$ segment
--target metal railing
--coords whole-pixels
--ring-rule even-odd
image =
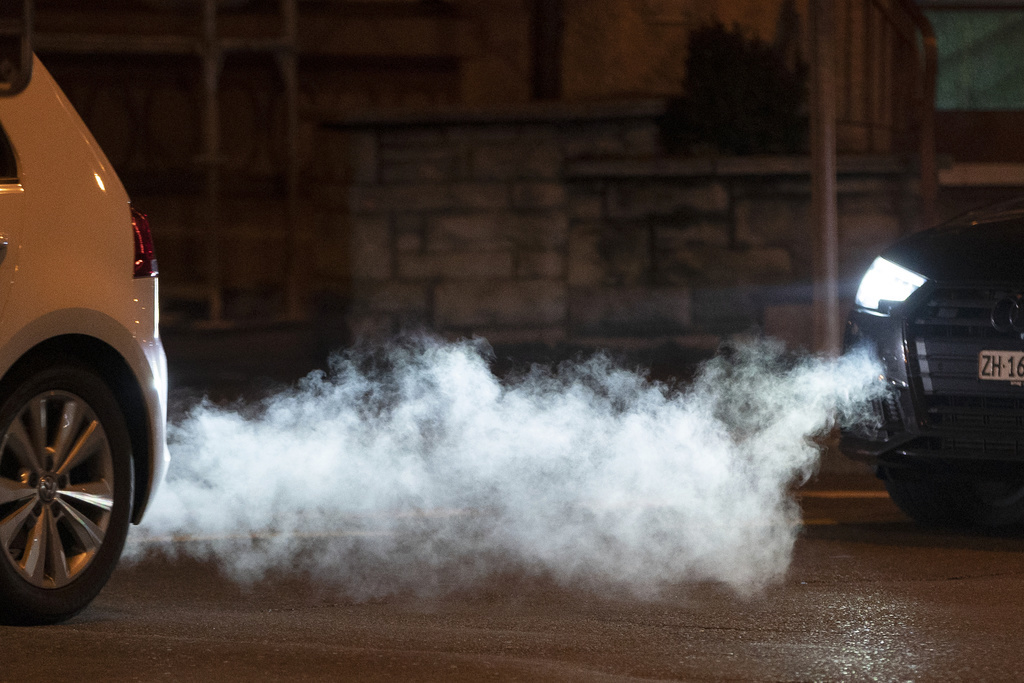
[[[837,5],[836,30],[837,80],[839,84],[836,113],[837,145],[839,153],[906,153],[917,158],[920,171],[920,224],[925,227],[934,221],[937,184],[934,137],[934,109],[937,56],[935,35],[928,20],[912,0],[841,0]]]
[[[809,9],[811,36],[811,99],[812,221],[818,227],[814,235],[814,323],[816,346],[825,352],[838,353],[841,345],[841,312],[839,302],[839,239],[836,153],[917,153],[920,173],[919,226],[926,227],[934,222],[937,181],[934,136],[934,101],[937,54],[935,38],[929,22],[910,0],[810,0]]]
[[[286,230],[285,246],[284,317],[292,320],[302,318],[301,266],[298,227],[299,156],[297,139],[299,122],[297,61],[298,21],[297,0],[278,0],[275,23],[279,28],[278,34],[252,38],[222,35],[219,29],[220,0],[202,0],[197,3],[185,4],[182,10],[196,14],[195,31],[190,33],[150,35],[77,33],[65,32],[38,32],[32,38],[35,49],[48,54],[103,56],[176,56],[197,58],[201,94],[199,98],[201,142],[197,164],[202,175],[203,227],[197,252],[202,252],[204,277],[199,288],[184,286],[179,293],[189,297],[194,290],[206,303],[206,322],[217,326],[227,324],[224,299],[226,274],[224,239],[221,217],[226,169],[222,145],[220,105],[224,62],[228,54],[261,53],[273,56],[283,87],[284,117],[282,135]],[[30,16],[34,0],[26,0],[26,16]]]

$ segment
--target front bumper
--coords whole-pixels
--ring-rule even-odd
[[[843,431],[840,446],[849,457],[875,464],[903,464],[926,460],[1024,463],[1024,385],[978,379],[978,355],[983,350],[1023,351],[1024,344],[1019,333],[996,331],[991,322],[991,309],[997,300],[1023,288],[1003,285],[951,286],[929,283],[887,316],[857,308],[848,319],[845,344],[849,348],[866,345],[880,357],[889,389],[887,396],[874,402],[874,421],[853,426]]]

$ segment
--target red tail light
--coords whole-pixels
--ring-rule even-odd
[[[155,255],[154,244],[149,223],[147,216],[132,207],[131,209],[132,223],[134,231],[135,247],[134,278],[154,277],[158,275],[158,267]]]

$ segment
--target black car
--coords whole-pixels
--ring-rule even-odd
[[[1024,523],[1024,199],[965,215],[946,224],[905,238],[877,258],[860,283],[855,307],[846,325],[845,347],[867,345],[876,351],[883,365],[888,394],[874,404],[875,420],[845,430],[840,444],[847,456],[873,464],[896,504],[914,519],[924,523],[998,525]]]

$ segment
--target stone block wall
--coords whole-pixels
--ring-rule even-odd
[[[670,335],[689,343],[756,328],[778,336],[795,345],[811,347],[811,285],[813,277],[813,229],[810,216],[810,177],[806,158],[781,158],[698,160],[667,159],[578,161],[566,166],[572,192],[600,209],[593,218],[572,223],[576,277],[570,279],[573,301],[580,302],[569,311],[576,332],[611,335],[638,333],[650,337]],[[842,291],[851,300],[860,276],[878,252],[914,225],[916,199],[904,166],[888,158],[842,159],[838,184],[842,251]],[[630,310],[625,318],[618,310]]]
[[[809,164],[806,158],[694,160],[661,157],[656,121],[661,105],[649,102],[611,107],[541,106],[500,111],[464,111],[414,119],[382,116],[329,121],[324,128],[347,139],[348,156],[335,161],[348,166],[347,202],[337,203],[337,224],[346,226],[350,239],[351,303],[348,322],[355,337],[390,335],[405,329],[427,328],[449,336],[483,336],[495,344],[534,343],[580,347],[652,347],[669,342],[684,347],[712,350],[723,336],[760,327],[797,345],[809,346],[812,259]],[[915,195],[906,169],[894,159],[841,159],[839,184],[845,296],[851,296],[860,274],[877,252],[915,224]]]

